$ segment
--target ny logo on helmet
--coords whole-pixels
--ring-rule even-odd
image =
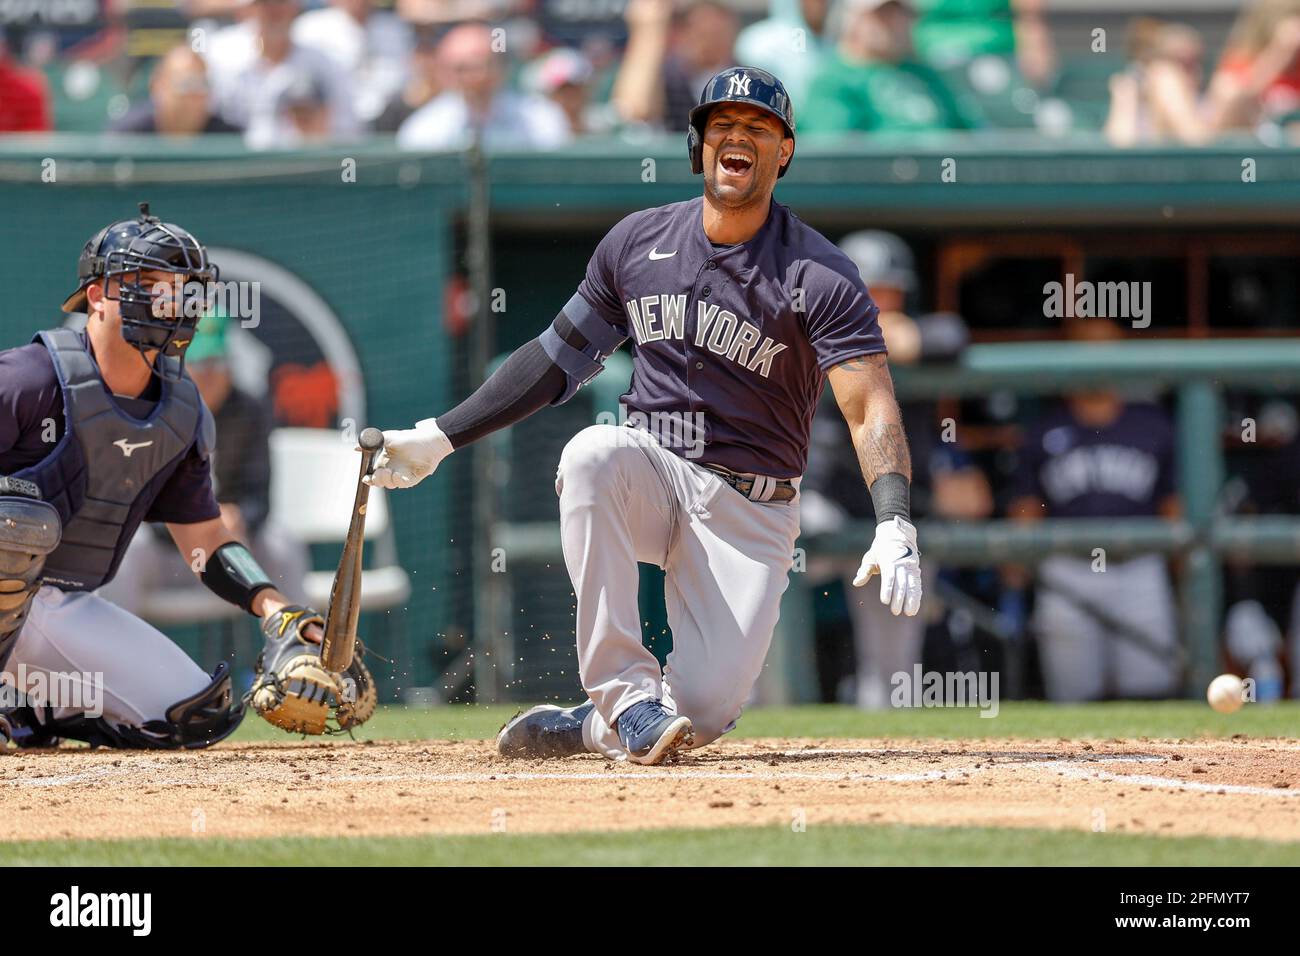
[[[729,77],[729,83],[727,93],[727,97],[738,96],[750,96],[750,77],[746,74],[740,72]]]

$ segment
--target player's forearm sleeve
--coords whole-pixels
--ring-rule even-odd
[[[625,338],[603,320],[576,294],[544,333],[513,352],[483,385],[456,407],[436,418],[438,426],[451,442],[453,448],[460,448],[490,433],[518,422],[545,406],[561,404],[571,398],[578,388],[601,371],[604,357],[621,345]]]
[[[514,351],[502,364],[475,392],[454,408],[437,417],[437,424],[450,441],[453,448],[460,448],[492,432],[516,423],[549,404],[563,392],[567,385],[567,376],[549,357],[537,338]]]

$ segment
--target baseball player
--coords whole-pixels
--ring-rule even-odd
[[[713,75],[689,116],[688,149],[693,171],[705,175],[703,197],[633,213],[600,241],[576,293],[540,337],[519,349],[466,401],[444,414],[386,434],[372,483],[387,488],[408,488],[430,475],[450,452],[550,404],[561,404],[601,371],[603,358],[632,338],[634,369],[626,424],[587,427],[565,446],[557,474],[564,556],[577,595],[577,642],[581,681],[589,701],[573,708],[540,705],[508,722],[496,741],[501,754],[536,757],[593,752],[652,765],[732,730],[765,660],[799,531],[799,489],[814,408],[828,378],[851,431],[879,524],[853,583],[881,574],[880,598],[896,614],[916,615],[921,599],[919,552],[909,513],[910,461],[874,304],[849,258],[772,198],[773,186],[789,169],[795,146],[795,116],[781,81],[758,68],[732,67]],[[663,671],[642,642],[636,590],[638,560],[664,567],[673,647]]]
[[[49,746],[64,738],[122,748],[188,748],[208,746],[236,730],[245,706],[234,694],[225,662],[208,676],[161,632],[93,592],[114,577],[131,538],[143,521],[165,522],[183,557],[210,590],[261,619],[266,641],[250,701],[266,719],[288,730],[322,733],[333,711],[341,726],[354,726],[373,712],[374,686],[363,664],[342,675],[325,672],[319,662],[320,614],[287,601],[222,519],[211,485],[212,417],[184,366],[185,352],[219,271],[190,232],[151,216],[143,203],[139,219],[114,222],[88,241],[79,260],[79,285],[62,308],[89,316],[85,333],[63,328],[42,331],[26,346],[0,352],[0,736],[20,746]]]
[[[1178,627],[1175,597],[1163,555],[1143,554],[1108,562],[1095,552],[1089,556],[1050,555],[1034,569],[1036,591],[1033,618],[1048,698],[1064,702],[1134,697],[1157,698],[1176,695],[1179,681]],[[1115,389],[1102,387],[1071,390],[1062,404],[1028,425],[1008,516],[1024,522],[1048,517],[1077,518],[1180,517],[1181,507],[1176,491],[1176,434],[1164,411],[1154,404],[1130,401]],[[1068,337],[1077,341],[1123,341],[1123,330],[1108,318],[1076,319],[1067,328]],[[1106,619],[1116,617],[1144,640],[1124,639]],[[1013,585],[1024,576],[1017,568],[1006,570]]]

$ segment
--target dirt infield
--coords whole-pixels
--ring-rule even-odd
[[[596,756],[544,762],[500,759],[487,742],[233,744],[204,752],[10,751],[0,754],[0,839],[119,838],[207,835],[232,837],[611,830],[657,827],[879,823],[1051,828],[1174,835],[1233,836],[1300,842],[1300,744],[1286,740],[1139,741],[983,740],[802,740],[730,740],[685,756],[673,766],[649,767],[610,763]]]

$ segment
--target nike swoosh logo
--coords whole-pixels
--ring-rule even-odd
[[[138,449],[151,446],[153,442],[152,440],[145,442],[133,444],[129,443],[126,438],[115,441],[113,444],[121,450],[126,458],[131,457],[132,452]]]
[[[649,258],[651,261],[655,261],[674,257],[677,253],[677,251],[659,254],[656,246],[649,254]]]
[[[911,547],[906,547],[905,552],[895,560],[903,560],[910,557],[915,553]]]

